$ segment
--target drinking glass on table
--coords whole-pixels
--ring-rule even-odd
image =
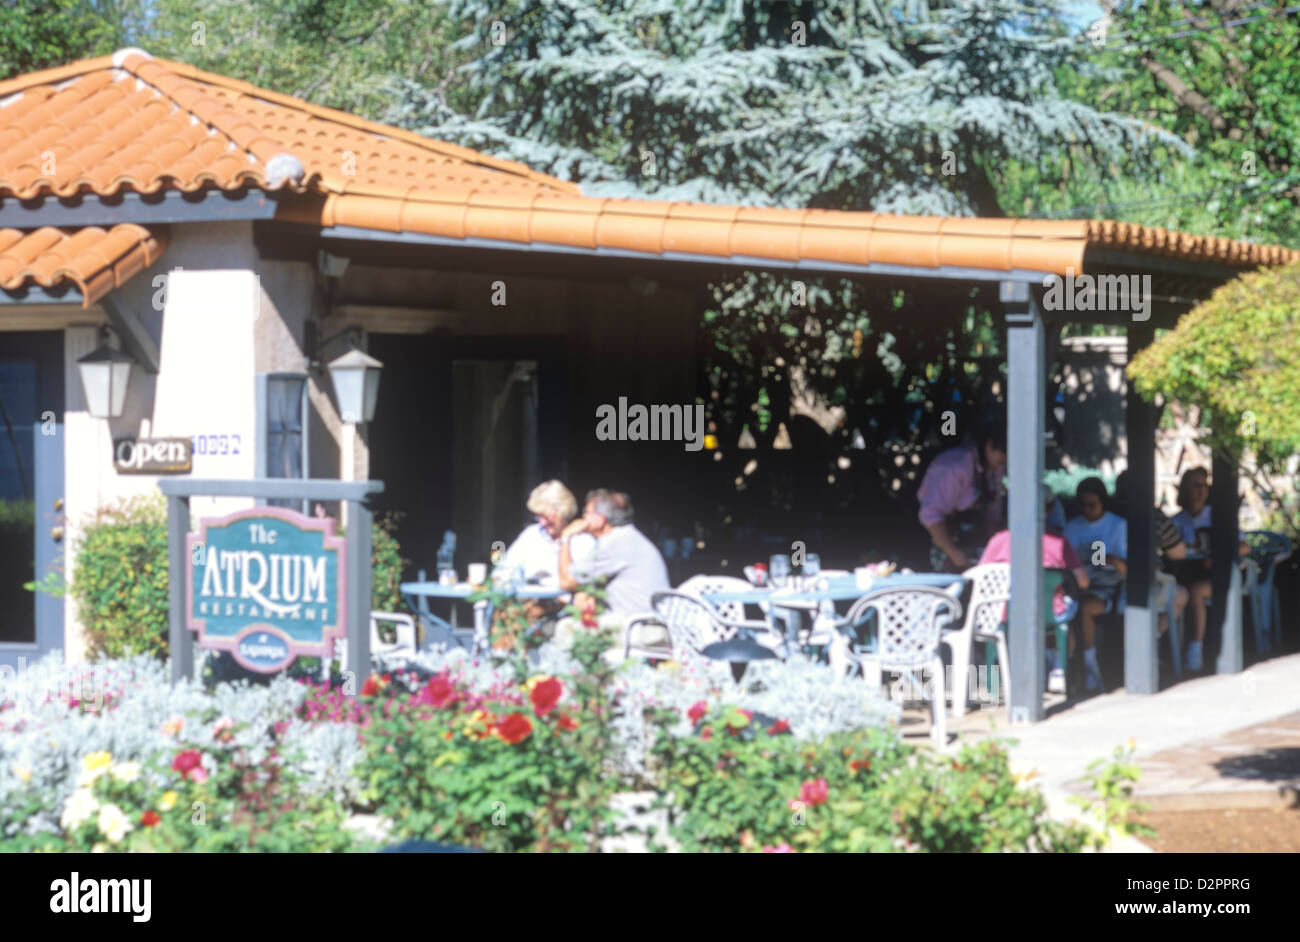
[[[790,562],[789,557],[782,555],[772,555],[769,561],[769,577],[774,588],[784,588],[788,581],[790,573]]]

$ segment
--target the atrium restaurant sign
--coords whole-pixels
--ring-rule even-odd
[[[346,637],[345,556],[343,538],[335,535],[333,519],[308,517],[282,508],[260,507],[202,521],[201,533],[188,535],[187,547],[190,563],[185,591],[189,628],[198,632],[198,646],[231,652],[237,662],[250,670],[269,673],[285,668],[298,656],[333,656],[335,638]]]

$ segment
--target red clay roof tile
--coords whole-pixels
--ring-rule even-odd
[[[31,282],[47,288],[66,281],[76,284],[83,297],[83,307],[88,307],[139,271],[153,264],[162,254],[166,245],[165,233],[133,224],[122,224],[107,230],[95,226],[68,231],[47,226],[30,232],[10,228],[0,229],[0,289],[16,290]]]

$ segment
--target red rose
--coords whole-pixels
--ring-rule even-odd
[[[516,712],[510,714],[495,726],[495,732],[505,742],[512,745],[520,743],[532,733],[532,724],[527,716],[521,713]]]
[[[557,678],[549,678],[534,685],[529,695],[537,716],[544,716],[553,709],[563,693],[563,685]]]
[[[426,704],[440,709],[454,702],[457,696],[456,688],[446,675],[439,675],[433,676],[415,698],[414,701],[417,705]]]
[[[380,690],[380,684],[378,678],[372,674],[364,682],[360,692],[361,696],[366,697],[372,697],[378,694]]]
[[[827,781],[822,777],[813,781],[804,782],[801,788],[799,798],[805,805],[814,806],[827,802],[829,790]]]
[[[706,701],[698,701],[688,709],[688,717],[692,722],[697,723],[707,714],[708,710]]]
[[[156,826],[160,823],[161,819],[160,815],[156,812],[152,810],[146,810],[142,815],[140,821],[141,825],[145,827],[152,827]]]
[[[861,771],[866,771],[870,769],[871,764],[869,760],[854,760],[849,763],[850,772],[851,771],[855,773]]]
[[[577,729],[579,724],[577,720],[570,715],[566,714],[561,716],[557,722],[557,726],[560,730],[567,731],[572,731]]]
[[[790,726],[787,720],[777,720],[767,731],[768,735],[773,735],[788,734],[790,731]]]
[[[712,731],[711,727],[706,726],[701,732],[701,738],[706,741],[711,740]]]
[[[594,606],[589,606],[582,611],[581,618],[581,624],[585,627],[591,629],[597,628],[599,624],[595,613]]]
[[[177,754],[171,765],[171,769],[181,774],[183,778],[189,777],[190,773],[201,766],[201,753],[197,750],[188,750]]]

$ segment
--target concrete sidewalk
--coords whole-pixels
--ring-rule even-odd
[[[1084,779],[1091,761],[1111,758],[1116,747],[1133,741],[1142,776],[1134,793],[1140,799],[1167,810],[1195,808],[1276,806],[1293,801],[1290,784],[1300,780],[1300,716],[1300,674],[1300,655],[1289,655],[1258,663],[1240,674],[1209,676],[1183,682],[1152,696],[1131,696],[1122,690],[1069,705],[1049,695],[1049,718],[1033,726],[1009,726],[1006,708],[978,710],[948,724],[962,742],[992,737],[1014,740],[1008,747],[1013,772],[1032,776],[1047,798],[1053,816],[1080,820],[1084,813],[1068,799],[1073,795],[1091,795],[1091,787]],[[1112,850],[1141,852],[1149,849],[1135,840],[1118,841]],[[919,731],[926,718],[904,715],[904,732]]]
[[[1300,711],[1300,655],[1289,655],[1258,663],[1240,674],[1209,676],[1183,682],[1154,695],[1132,696],[1121,690],[1068,705],[1055,706],[1047,719],[1035,725],[1010,727],[1005,707],[972,711],[960,720],[950,720],[949,729],[965,741],[992,736],[1017,740],[1009,749],[1015,772],[1034,772],[1042,784],[1060,787],[1081,778],[1092,760],[1110,757],[1116,747],[1134,739],[1138,761],[1169,749],[1211,739]]]

